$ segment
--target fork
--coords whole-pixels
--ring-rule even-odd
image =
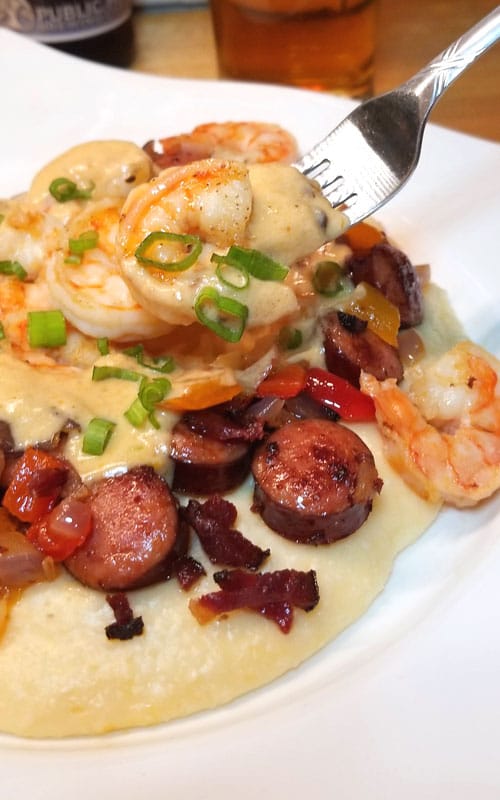
[[[361,221],[375,212],[399,191],[413,173],[419,160],[425,126],[431,110],[452,82],[480,56],[500,38],[500,5],[494,10],[442,52],[414,76],[395,89],[365,102],[355,108],[349,115],[295,164],[300,171],[318,182],[323,193],[334,207],[342,207],[349,221],[349,226]]]

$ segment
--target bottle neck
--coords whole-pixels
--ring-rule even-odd
[[[49,44],[61,44],[101,36],[123,25],[132,14],[132,0],[24,0],[22,13],[11,12],[6,14],[3,24],[15,31]]]

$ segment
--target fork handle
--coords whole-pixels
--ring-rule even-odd
[[[425,118],[438,100],[453,81],[481,55],[500,38],[500,5],[438,55],[400,88],[415,94],[418,98],[422,114]]]

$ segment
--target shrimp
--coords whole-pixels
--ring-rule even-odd
[[[153,338],[168,332],[169,326],[142,308],[134,299],[121,275],[116,258],[115,247],[121,204],[113,200],[103,200],[89,203],[67,223],[65,247],[58,250],[48,259],[45,273],[48,289],[54,305],[61,310],[66,318],[78,331],[92,337],[106,337],[115,341],[130,341]],[[96,245],[84,251],[74,264],[68,257],[68,240],[76,240],[90,231],[96,234]]]
[[[247,227],[251,216],[253,199],[251,184],[246,166],[240,163],[210,159],[179,167],[173,167],[163,171],[157,178],[133,191],[124,204],[118,243],[121,254],[122,273],[137,301],[152,314],[173,325],[189,325],[197,321],[195,309],[196,298],[201,289],[209,287],[246,305],[249,312],[248,324],[252,327],[271,321],[296,310],[297,304],[293,290],[281,283],[273,283],[272,294],[264,281],[255,281],[252,287],[241,290],[226,286],[216,274],[216,265],[209,260],[215,251],[226,252],[231,245],[244,245]],[[203,248],[196,261],[188,270],[169,272],[143,265],[136,258],[136,249],[147,236],[157,231],[199,237]],[[158,246],[157,256],[176,262],[184,255],[183,246],[170,243]]]
[[[21,195],[0,205],[2,220],[0,227],[0,261],[14,261],[19,263],[25,271],[29,280],[35,279],[45,263],[47,253],[57,248],[62,240],[63,232],[63,225],[57,218],[44,212],[39,206],[30,202],[26,195]]]
[[[163,169],[170,166],[184,165],[194,161],[209,158],[229,159],[249,163],[281,162],[290,163],[297,157],[297,147],[294,138],[279,125],[254,122],[227,122],[225,123],[210,123],[197,126],[189,133],[152,140],[146,143],[144,149],[158,168]]]
[[[186,165],[166,169],[148,183],[134,189],[124,203],[118,239],[122,274],[139,304],[154,315],[173,325],[189,325],[197,322],[196,303],[200,291],[208,287],[244,306],[248,314],[246,328],[254,328],[289,318],[299,312],[299,304],[292,284],[283,280],[249,280],[245,287],[235,287],[222,279],[211,259],[214,253],[225,254],[231,245],[257,250],[287,266],[301,256],[339,235],[344,226],[344,215],[333,208],[310,181],[293,167],[281,164],[257,164],[248,166],[232,161],[207,159]],[[186,242],[185,236],[196,236],[201,250],[187,269],[177,269],[174,265],[191,255],[192,239]],[[146,243],[148,248],[147,262],[137,250]],[[185,238],[181,243],[171,241],[171,234]],[[155,240],[146,241],[151,234],[158,234]]]
[[[35,175],[29,190],[29,197],[35,203],[51,202],[49,187],[54,179],[65,178],[72,181],[80,188],[87,188],[93,201],[105,198],[125,198],[132,188],[148,180],[152,174],[152,163],[146,153],[132,142],[117,140],[96,140],[82,143],[67,150],[48,163]]]
[[[360,384],[363,391],[373,397],[387,457],[409,485],[423,497],[433,501],[440,500],[459,507],[471,506],[490,496],[500,488],[500,362],[493,356],[469,341],[459,343],[432,362],[407,370],[407,394],[391,379],[379,383],[372,375],[362,374]]]

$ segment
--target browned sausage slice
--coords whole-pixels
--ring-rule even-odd
[[[186,494],[207,495],[226,492],[241,484],[250,471],[252,448],[248,442],[234,441],[221,441],[193,431],[181,420],[174,428],[172,437],[170,454],[175,466],[172,485],[174,491]]]
[[[93,529],[87,540],[65,562],[67,569],[82,583],[93,588],[108,591],[127,590],[146,583],[148,575],[157,576],[156,567],[167,557],[174,545],[179,527],[177,504],[167,484],[151,467],[143,466],[132,469],[126,473],[99,481],[91,490],[89,500],[92,509]]]
[[[399,382],[403,376],[403,369],[397,349],[393,347],[370,330],[362,320],[349,314],[334,311],[329,313],[322,321],[325,361],[328,369],[335,374],[344,378],[359,388],[359,377],[362,370],[371,374],[381,381],[387,378],[394,378]]]
[[[258,511],[268,526],[285,537],[299,543],[324,544],[346,537],[359,528],[370,512],[374,495],[381,490],[382,482],[377,473],[372,453],[357,435],[349,429],[334,422],[311,419],[287,424],[275,432],[259,447],[252,464],[255,485],[253,510]]]
[[[353,255],[347,260],[346,268],[355,284],[364,281],[374,286],[382,292],[400,310],[400,323],[402,328],[418,325],[423,320],[423,299],[420,284],[415,269],[405,254],[401,251],[387,243],[381,243],[374,246],[368,253],[361,255]]]

